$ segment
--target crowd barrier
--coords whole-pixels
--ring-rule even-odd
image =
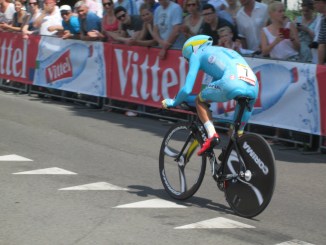
[[[0,77],[2,81],[0,85],[4,88],[12,87],[18,91],[87,103],[99,108],[106,107],[117,107],[111,101],[122,101],[138,105],[137,112],[162,117],[172,117],[145,110],[148,108],[160,108],[162,98],[173,97],[184,83],[188,67],[179,50],[170,50],[165,61],[158,58],[159,49],[98,42],[85,42],[77,40],[63,40],[59,38],[51,37],[32,36],[28,39],[22,39],[20,34],[2,32],[0,42]],[[326,101],[326,76],[325,78],[326,67],[310,64],[246,57],[247,61],[253,69],[260,83],[259,97],[249,124],[247,130],[259,133],[267,137],[311,148],[315,147],[319,151],[326,151],[326,113],[325,109]],[[223,103],[214,103],[211,108],[215,119],[224,122],[229,122],[233,118],[234,101]],[[193,93],[198,93],[212,78],[200,72]],[[222,122],[216,125],[224,127]],[[16,83],[7,83],[14,80]]]

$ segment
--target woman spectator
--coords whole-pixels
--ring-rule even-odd
[[[309,46],[313,41],[315,35],[314,30],[317,22],[316,17],[314,14],[313,4],[313,0],[303,0],[303,1],[301,5],[301,9],[302,15],[297,17],[295,21],[296,23],[299,34],[300,46],[300,61],[305,62],[311,62],[312,60],[312,54],[310,50]]]
[[[12,31],[19,32],[22,30],[22,26],[26,23],[29,15],[28,15],[24,6],[23,5],[23,1],[21,0],[16,0],[14,6],[15,4],[15,11],[16,11],[13,16],[13,19],[11,24],[5,23],[1,25],[2,29],[9,31]]]
[[[184,19],[181,28],[181,30],[187,39],[193,36],[198,34],[201,26],[203,22],[203,17],[201,14],[200,8],[200,4],[199,0],[186,0],[185,4],[186,10],[188,14]]]
[[[35,28],[33,25],[34,21],[40,16],[41,12],[40,7],[39,9],[39,4],[38,0],[31,0],[29,1],[30,11],[30,15],[28,20],[24,25],[22,28],[23,38],[28,38],[28,35],[33,34],[33,33],[36,34],[38,33],[38,28]]]
[[[261,33],[261,37],[262,55],[277,59],[292,60],[297,60],[300,48],[300,44],[297,30],[295,24],[286,20],[285,12],[283,3],[279,2],[274,2],[269,5],[268,10],[271,24],[266,27],[263,27]]]
[[[140,6],[139,10],[143,23],[142,28],[140,33],[135,40],[131,39],[128,45],[151,46],[155,46],[159,44],[154,39],[152,35],[153,33],[153,14],[151,8],[148,4],[145,3]]]
[[[102,34],[104,35],[103,37],[107,38],[110,42],[110,37],[107,32],[117,32],[119,28],[119,22],[114,13],[114,5],[113,0],[102,0],[102,3],[104,11],[104,15],[102,19]]]

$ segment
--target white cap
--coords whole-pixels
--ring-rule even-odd
[[[71,7],[68,5],[63,5],[60,7],[60,11],[72,11]]]

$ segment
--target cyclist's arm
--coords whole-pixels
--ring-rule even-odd
[[[187,75],[186,80],[184,85],[178,93],[174,100],[174,106],[176,106],[185,101],[186,99],[191,93],[193,89],[196,79],[200,66],[199,58],[198,60],[196,57],[192,57],[191,61],[189,63],[189,71]]]

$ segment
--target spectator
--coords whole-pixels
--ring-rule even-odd
[[[234,41],[234,35],[232,32],[231,28],[229,26],[225,26],[219,29],[218,30],[219,40],[218,45],[227,48],[232,49],[243,55],[253,54],[253,51],[244,49],[242,47],[241,41],[239,40]]]
[[[326,53],[325,55],[326,49],[326,0],[314,0],[314,7],[317,12],[321,14],[320,24],[320,28],[318,33],[316,33],[318,36],[318,47],[317,60],[317,64],[324,64],[326,59]]]
[[[6,23],[9,24],[12,22],[13,16],[15,12],[15,7],[13,3],[9,0],[0,0],[0,24]],[[0,27],[1,29],[1,25]]]
[[[256,51],[260,50],[261,38],[261,31],[264,26],[266,26],[268,19],[268,8],[266,4],[257,2],[254,0],[239,0],[242,6],[238,12],[236,16],[237,27],[239,34],[240,39],[241,38],[242,42],[242,46],[247,49]]]
[[[300,61],[305,62],[311,62],[312,60],[312,54],[309,47],[310,45],[313,41],[315,35],[314,30],[314,29],[316,25],[316,18],[314,15],[313,5],[313,1],[311,0],[303,0],[302,4],[301,5],[301,9],[302,15],[297,17],[295,21],[297,25],[298,33],[299,31],[300,49]]]
[[[198,34],[202,25],[204,17],[201,14],[200,8],[200,4],[199,0],[186,0],[185,4],[188,15],[184,18],[183,23],[182,27],[181,25],[181,30],[187,39],[193,36]]]
[[[239,4],[238,0],[227,0],[228,5],[225,9],[218,12],[218,16],[224,19],[225,19],[231,23],[231,24],[236,25],[236,15],[240,8],[240,4]]]
[[[115,9],[116,8],[120,6],[124,7],[129,15],[139,15],[139,12],[136,4],[135,1],[131,0],[117,0],[114,5]]]
[[[201,34],[204,34],[212,37],[213,39],[213,45],[218,45],[219,37],[218,33],[218,29],[219,29],[225,26],[229,26],[234,34],[234,40],[237,39],[237,31],[234,25],[231,24],[231,23],[224,19],[218,17],[215,11],[215,7],[210,4],[206,4],[203,6],[202,13],[203,17],[204,15],[204,23],[202,27]]]
[[[144,0],[144,3],[148,5],[148,6],[151,10],[151,11],[153,14],[156,9],[160,4],[154,0]]]
[[[211,4],[214,8],[217,14],[219,14],[220,11],[225,10],[228,6],[228,2],[227,4],[226,0],[208,0],[207,3],[207,4]]]
[[[80,0],[83,2],[88,6],[89,11],[93,12],[94,13],[100,18],[104,17],[103,16],[103,10],[102,6],[98,4],[96,0]]]
[[[39,34],[42,35],[56,35],[58,31],[49,31],[49,29],[48,29],[50,26],[61,25],[62,20],[59,9],[56,5],[56,0],[45,0],[44,3],[44,8],[42,12],[37,18],[34,22],[34,26],[35,28],[39,28]]]
[[[61,36],[63,39],[72,38],[78,38],[80,33],[80,27],[78,19],[78,17],[72,13],[72,8],[68,5],[63,5],[60,7],[60,11],[62,18],[62,24],[60,25],[48,27],[49,31],[58,31],[62,33]]]
[[[149,46],[156,46],[157,44],[153,37],[153,15],[151,7],[146,4],[142,4],[144,5],[141,5],[139,11],[140,11],[140,15],[142,19],[143,23],[141,32],[133,42],[130,42],[130,45]]]
[[[29,18],[24,6],[23,5],[23,1],[21,0],[16,0],[14,5],[15,7],[16,12],[14,13],[12,22],[11,24],[5,23],[2,24],[1,27],[3,30],[20,32],[22,30],[22,26],[27,22],[28,18]]]
[[[179,4],[173,2],[169,0],[159,0],[160,6],[155,10],[154,15],[154,27],[153,32],[154,38],[158,43],[161,48],[159,55],[160,59],[165,59],[167,50],[171,48],[176,48],[181,49],[185,39],[180,30],[183,19],[183,11]]]
[[[127,11],[124,7],[120,6],[116,8],[115,8],[114,12],[117,19],[119,20],[120,24],[119,32],[108,32],[109,36],[116,41],[121,42],[125,44],[131,45],[132,40],[133,40],[137,39],[140,32],[142,28],[143,23],[142,20],[139,15],[129,15]]]
[[[262,28],[261,34],[262,54],[265,56],[269,56],[274,59],[295,60],[297,59],[299,54],[300,44],[297,30],[295,24],[291,22],[286,22],[284,25],[285,12],[283,3],[279,2],[274,2],[269,5],[268,10],[271,24],[266,27]]]
[[[101,19],[93,12],[89,11],[87,4],[82,1],[78,1],[75,5],[75,8],[78,14],[79,23],[80,27],[80,38],[81,40],[92,41],[99,40],[101,39],[103,35],[101,33]]]
[[[108,32],[117,32],[119,28],[119,22],[114,13],[114,5],[113,0],[102,0],[102,2],[104,10],[104,15],[102,21],[102,34],[104,35],[103,38],[105,37],[106,38],[110,40],[110,36],[109,36]]]
[[[36,34],[39,32],[39,28],[35,28],[34,25],[35,20],[41,15],[41,11],[39,7],[39,4],[37,0],[31,0],[29,1],[30,11],[30,15],[28,20],[24,25],[22,29],[23,37],[24,38],[28,38],[28,35],[32,34]]]

